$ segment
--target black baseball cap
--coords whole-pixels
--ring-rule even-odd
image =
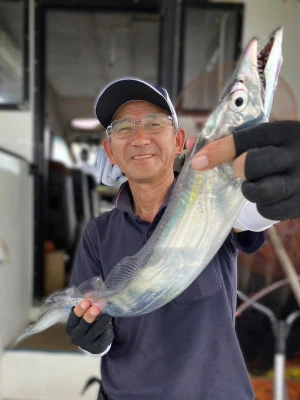
[[[112,81],[101,92],[96,102],[95,110],[97,118],[104,127],[107,128],[111,122],[113,116],[120,106],[130,101],[139,100],[146,101],[158,106],[164,110],[173,117],[174,125],[177,130],[178,126],[178,121],[176,113],[167,91],[163,88],[155,87],[148,83],[140,79],[132,77],[127,77]]]

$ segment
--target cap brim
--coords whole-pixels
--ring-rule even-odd
[[[96,115],[101,124],[106,128],[111,122],[113,116],[119,107],[127,102],[137,100],[147,101],[163,109],[172,115],[173,113],[165,97],[157,89],[143,81],[136,79],[123,78],[125,79],[118,80],[108,85],[100,94],[96,103]]]

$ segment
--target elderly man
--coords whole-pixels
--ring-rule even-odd
[[[272,224],[274,220],[300,216],[299,149],[300,123],[285,122],[277,124],[265,124],[252,129],[251,135],[242,135],[238,132],[205,147],[194,157],[193,166],[197,169],[207,169],[226,161],[234,159],[234,168],[237,175],[246,177],[242,193],[258,207],[252,206],[241,215],[235,231],[230,234],[217,254],[199,277],[180,295],[168,304],[149,314],[130,318],[111,318],[87,300],[80,302],[71,312],[67,325],[67,331],[73,342],[86,351],[103,355],[101,365],[102,383],[98,399],[129,400],[230,400],[234,399],[249,400],[254,397],[246,368],[235,333],[234,319],[236,304],[236,257],[239,250],[250,253],[257,250],[264,241],[263,230]],[[174,157],[182,152],[185,141],[185,131],[178,126],[176,113],[165,89],[158,89],[139,79],[130,78],[114,81],[103,90],[98,99],[96,109],[98,119],[107,130],[108,137],[104,144],[105,151],[112,164],[117,164],[129,180],[120,189],[115,208],[90,222],[79,244],[70,283],[77,285],[94,276],[101,275],[104,279],[121,258],[136,254],[151,236],[166,208],[176,181],[173,169]],[[287,162],[279,163],[269,153],[274,144],[278,150],[278,158],[281,154]],[[265,131],[265,139],[261,140],[261,130]],[[255,168],[259,159],[259,169]]]

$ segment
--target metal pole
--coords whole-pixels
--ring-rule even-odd
[[[286,274],[286,275],[290,282],[291,288],[294,294],[296,300],[300,308],[300,284],[298,280],[297,274],[288,254],[285,249],[277,232],[274,226],[273,226],[267,230],[270,240],[273,245],[274,250]]]
[[[285,358],[284,354],[275,354],[274,361],[274,367],[275,371],[274,380],[274,400],[284,400],[285,382],[284,378],[285,362]]]
[[[288,328],[286,323],[283,319],[276,322],[276,327],[274,327],[274,331],[276,331],[276,348],[274,360],[274,379],[273,383],[274,393],[274,400],[285,400],[285,363],[286,355],[285,357],[286,349],[286,340]]]
[[[288,400],[288,395],[285,380],[285,371],[286,349],[286,341],[293,323],[300,316],[300,312],[298,309],[292,313],[284,320],[277,320],[272,310],[265,306],[255,301],[251,302],[253,307],[268,316],[270,320],[275,339],[276,346],[275,350],[274,361],[274,377],[273,382],[274,400]],[[246,295],[240,291],[238,291],[238,296],[244,301],[250,303],[250,298]]]

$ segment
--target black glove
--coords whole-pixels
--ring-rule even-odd
[[[89,323],[85,321],[82,317],[77,317],[74,313],[72,308],[66,326],[66,331],[71,339],[72,343],[89,352],[95,354],[99,354],[105,351],[110,344],[112,343],[114,336],[113,328],[111,323],[112,317],[106,314],[102,314],[96,318],[96,319],[93,323]]]
[[[300,121],[277,121],[275,122],[261,124],[250,128],[235,130],[233,133],[237,155],[248,152],[245,162],[245,175],[247,180],[242,185],[242,190],[243,194],[248,200],[257,204],[257,208],[260,214],[266,218],[273,220],[283,220],[300,217]]]

